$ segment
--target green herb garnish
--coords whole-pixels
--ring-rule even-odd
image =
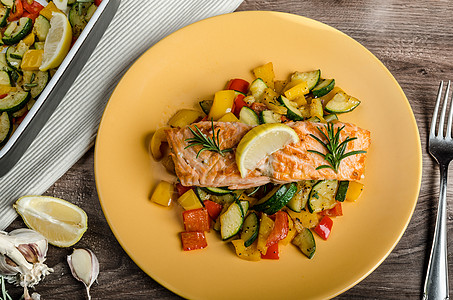
[[[345,153],[346,148],[348,143],[358,138],[351,138],[348,136],[344,141],[340,142],[340,131],[344,129],[344,126],[337,128],[336,133],[333,123],[328,123],[325,127],[327,131],[327,136],[324,132],[321,127],[317,127],[318,131],[326,138],[327,142],[326,144],[320,139],[312,134],[309,135],[320,143],[327,149],[327,153],[325,154],[315,150],[308,150],[308,152],[314,153],[319,155],[323,157],[330,165],[322,165],[316,168],[316,170],[325,168],[329,168],[333,170],[337,173],[341,160],[349,156],[364,153],[367,151],[360,150],[356,151],[352,151]]]
[[[197,125],[194,125],[196,131],[189,126],[190,130],[194,136],[193,138],[185,139],[190,144],[183,149],[186,149],[197,145],[201,145],[202,147],[198,152],[196,158],[205,150],[216,152],[224,156],[224,153],[234,151],[230,148],[224,149],[220,149],[220,143],[219,136],[220,128],[216,133],[214,129],[213,121],[211,118],[212,130],[213,134],[211,138],[207,136],[201,132]]]
[[[12,300],[11,296],[8,293],[6,289],[4,278],[3,276],[0,276],[0,289],[1,291],[0,300]]]

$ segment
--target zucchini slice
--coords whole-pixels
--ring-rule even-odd
[[[47,85],[50,79],[50,76],[48,71],[24,71],[23,74],[23,89],[30,92],[32,98],[38,98],[39,96]]]
[[[314,97],[321,97],[328,94],[335,86],[335,80],[333,79],[324,79],[316,85],[311,91]]]
[[[33,29],[37,37],[40,42],[44,42],[47,36],[47,34],[50,28],[50,23],[48,19],[42,15],[40,15],[36,18]]]
[[[302,228],[302,231],[300,232],[293,238],[292,243],[298,247],[304,255],[305,255],[310,259],[314,256],[316,249],[316,245],[314,237],[310,229],[306,228]]]
[[[299,212],[303,209],[305,209],[311,190],[316,181],[312,180],[307,180],[303,181],[297,182],[297,190],[293,198],[288,202],[286,206],[293,211],[298,212]]]
[[[247,247],[251,245],[257,239],[259,231],[259,218],[255,212],[252,212],[245,218],[242,229],[240,237],[244,241],[244,245]]]
[[[330,113],[332,114],[325,115],[324,118],[325,121],[328,122],[338,121],[339,120],[337,115],[334,113]]]
[[[310,213],[317,213],[325,210],[333,208],[336,204],[335,196],[337,192],[338,184],[338,180],[321,180],[316,183],[313,187],[310,193],[307,205]]]
[[[81,33],[85,27],[87,23],[86,17],[88,9],[91,5],[91,3],[90,2],[82,3],[84,2],[79,2],[79,3],[72,6],[69,12],[68,17],[70,23],[72,27],[73,35],[74,37],[78,37]]]
[[[16,52],[16,50],[14,46],[9,46],[6,51],[5,54],[6,62],[9,67],[14,70],[18,70],[20,69],[21,61],[23,60],[15,58],[14,58],[12,54]]]
[[[357,99],[353,97],[346,94],[346,93],[339,91],[341,92],[336,93],[333,98],[329,101],[325,107],[325,111],[332,113],[344,113],[349,112],[355,109],[361,102]]]
[[[6,53],[4,52],[0,52],[0,70],[9,71],[11,71],[11,69],[7,63],[6,58]]]
[[[344,202],[349,186],[349,181],[340,181],[338,185],[338,189],[335,198],[335,200],[340,202]]]
[[[263,98],[265,89],[268,88],[268,87],[264,81],[260,78],[256,78],[250,85],[249,90],[252,95],[256,100],[261,100],[259,99]]]
[[[7,25],[7,20],[10,14],[11,7],[10,9],[10,7],[9,7],[4,6],[0,7],[0,27],[3,27]]]
[[[245,200],[239,200],[238,202],[241,207],[243,213],[243,217],[245,217],[246,216],[249,209],[249,201]]]
[[[11,113],[19,110],[25,106],[30,99],[30,93],[28,92],[22,91],[18,91],[16,92],[11,92],[4,98],[0,99],[0,112],[9,112]]]
[[[9,86],[13,85],[12,84],[10,75],[6,71],[2,70],[0,70],[0,85]]]
[[[226,240],[236,235],[240,230],[242,226],[244,219],[242,208],[239,203],[233,202],[228,208],[220,217],[220,229],[222,240]]]
[[[307,84],[307,86],[310,91],[317,85],[320,79],[321,73],[320,69],[312,71],[306,72],[297,72],[293,73],[291,77],[291,81],[300,80],[304,80]]]
[[[196,187],[195,190],[195,192],[198,198],[203,202],[206,200],[210,200],[210,196],[212,196],[204,190],[204,189],[200,187]]]
[[[261,124],[276,123],[280,123],[280,115],[270,110],[265,110],[261,112],[259,118],[260,118],[260,122]]]
[[[32,19],[25,17],[23,17],[19,19],[19,22],[16,28],[8,35],[6,35],[6,31],[5,30],[5,35],[2,39],[5,45],[11,45],[16,44],[25,37],[32,31],[33,25]],[[10,23],[13,24],[15,23]]]
[[[239,114],[239,121],[248,125],[255,126],[255,125],[259,125],[260,123],[258,116],[252,109],[246,106],[243,106]]]
[[[200,101],[199,104],[203,112],[207,115],[208,115],[210,111],[213,104],[213,100],[202,100],[204,101]]]
[[[13,5],[15,0],[2,0],[0,1],[2,5],[3,3],[3,5],[11,8]]]
[[[6,143],[10,136],[13,128],[12,119],[7,112],[4,112],[0,114],[0,147],[6,144]]]
[[[281,185],[276,187],[264,197],[255,204],[253,208],[257,211],[263,212],[269,215],[271,215],[275,213],[284,207],[293,197],[297,190],[297,187],[295,183],[290,183],[285,185]]]
[[[232,191],[226,188],[212,187],[203,187],[200,189],[202,189],[208,193],[214,195],[221,195],[230,194]]]
[[[297,108],[297,107],[290,102],[287,98],[281,95],[278,99],[278,100],[287,110],[286,117],[291,120],[296,121],[301,121],[304,119],[301,113]]]

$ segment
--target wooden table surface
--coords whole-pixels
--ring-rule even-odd
[[[401,0],[364,1],[358,0],[343,1],[333,0],[246,0],[237,10],[267,10],[288,12],[308,17],[335,27],[358,41],[380,59],[398,81],[410,102],[420,130],[423,154],[423,175],[420,195],[414,214],[406,231],[394,250],[382,264],[364,280],[337,298],[342,299],[420,299],[434,228],[439,187],[439,172],[435,163],[427,153],[427,134],[439,81],[453,79],[453,2],[446,0],[405,1]],[[49,195],[63,198],[80,206],[87,212],[89,219],[89,229],[77,246],[91,248],[100,259],[101,271],[97,282],[92,289],[93,299],[175,299],[180,298],[157,283],[138,268],[122,249],[113,235],[101,210],[96,190],[93,167],[93,148],[45,193]],[[55,269],[55,274],[47,277],[36,289],[44,299],[84,299],[84,288],[69,273],[65,258],[72,250],[50,247],[47,264]],[[453,278],[453,227],[452,214],[453,202],[450,201],[448,210],[449,246],[449,272]],[[20,296],[20,289],[8,285],[9,291],[15,297]],[[6,231],[23,226],[22,220],[17,219]],[[447,195],[451,197],[453,192],[453,184],[450,184]]]

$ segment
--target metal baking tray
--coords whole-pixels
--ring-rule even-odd
[[[69,89],[91,55],[114,16],[120,4],[120,0],[103,0],[79,37],[72,47],[52,78],[22,122],[11,136],[8,141],[0,151],[0,177],[6,175],[23,155],[54,111]]]

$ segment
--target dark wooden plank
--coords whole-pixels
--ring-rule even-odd
[[[453,79],[453,26],[453,2],[432,0],[422,1],[362,1],[358,0],[344,1],[333,0],[317,1],[283,0],[246,0],[237,10],[269,10],[293,13],[317,20],[337,28],[362,44],[381,60],[401,85],[412,107],[418,124],[423,147],[423,177],[419,200],[410,223],[402,238],[390,255],[377,269],[361,282],[337,298],[342,299],[420,299],[434,227],[439,186],[439,177],[436,165],[426,152],[427,133],[439,81]],[[94,249],[101,262],[101,271],[98,282],[92,289],[93,298],[126,299],[175,299],[179,298],[143,273],[122,249],[114,237],[102,213],[96,192],[93,168],[93,150],[91,150],[70,170],[48,190],[46,194],[66,199],[82,207],[89,215],[89,229],[78,246]],[[45,299],[84,299],[84,288],[70,276],[64,257],[72,250],[50,247],[47,263],[55,268],[57,276],[50,276],[36,287]],[[449,249],[453,249],[453,228],[452,213],[453,205],[450,200],[448,212]],[[21,220],[16,220],[7,230],[24,226]],[[449,254],[449,273],[453,275],[453,257]],[[20,289],[10,288],[11,293],[17,297],[20,293]],[[453,185],[449,186],[447,195],[451,198],[453,194]]]

